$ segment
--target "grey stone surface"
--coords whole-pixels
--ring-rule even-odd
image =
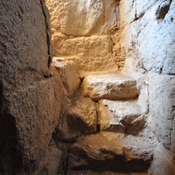
[[[32,1],[28,0],[20,1],[15,0],[13,1],[0,1],[0,100],[0,151],[0,174],[32,174],[36,169],[39,162],[43,156],[50,141],[52,136],[52,133],[58,122],[61,106],[62,92],[60,79],[58,75],[51,77],[49,68],[51,59],[50,31],[49,16],[48,12],[43,0],[36,0]]]

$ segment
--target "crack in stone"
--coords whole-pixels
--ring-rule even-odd
[[[47,21],[49,21],[48,17],[47,13],[48,14],[46,7],[45,2],[44,0],[40,0],[40,2],[43,14],[45,19],[46,29],[47,38],[48,52],[49,59],[48,60],[48,68],[50,68],[50,66],[52,59],[52,54],[51,39],[51,34],[50,23]]]

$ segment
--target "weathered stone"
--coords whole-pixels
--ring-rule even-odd
[[[71,39],[66,40],[60,49],[58,49],[56,53],[53,54],[56,56],[60,56],[69,59],[77,61],[78,65],[78,71],[81,72],[88,72],[105,70],[109,69],[113,69],[117,70],[117,66],[114,61],[112,56],[111,47],[112,49],[112,44],[111,40],[109,36],[94,36],[90,37],[82,37]]]
[[[36,170],[38,163],[44,155],[52,137],[52,133],[58,122],[61,106],[62,92],[60,79],[58,75],[50,78],[49,70],[52,54],[51,50],[49,14],[43,0],[25,0],[23,1],[0,1],[0,91],[0,136],[1,140],[0,145],[0,174],[6,174],[10,175],[15,174],[31,174]]]
[[[175,78],[174,76],[164,75],[160,75],[156,73],[149,73],[149,91],[150,93],[149,98],[150,106],[149,104],[152,123],[152,128],[158,138],[162,141],[164,145],[167,149],[171,149],[171,145],[175,141],[171,138],[174,138],[173,125],[174,121],[174,117],[175,93]]]
[[[60,1],[46,0],[46,3],[50,11],[51,17],[52,28],[55,30],[60,31],[65,34],[68,35],[78,36],[87,35],[92,32],[93,29],[99,25],[103,25],[103,14],[104,8],[103,1],[88,1],[84,0],[80,1],[76,0],[71,0],[67,1],[63,0]]]
[[[62,149],[58,148],[55,143],[51,143],[47,149],[45,155],[42,160],[41,160],[39,164],[39,168],[37,170],[36,174],[39,175],[57,175],[61,170],[60,171],[63,155],[64,154]]]
[[[108,128],[105,130],[113,130],[119,132],[124,132],[126,127],[126,132],[136,135],[143,127],[145,123],[146,119],[142,114],[141,109],[141,108],[136,102],[126,101],[121,101],[102,100],[100,101],[99,112],[100,110],[99,115],[100,125],[103,129]],[[114,129],[114,125],[115,127],[117,129]]]
[[[88,36],[92,34],[106,34],[112,32],[113,32],[118,28],[119,28],[119,2],[114,0],[106,1],[99,1],[95,0],[91,1],[82,0],[81,2],[77,0],[68,0],[70,1],[63,0],[59,1],[51,0],[46,0],[46,4],[48,8],[51,15],[51,19],[52,31],[53,33],[58,32],[58,31],[67,35],[76,36],[82,36],[86,35]]]
[[[138,94],[138,92],[136,80],[133,79],[122,75],[123,74],[115,73],[110,73],[112,74],[107,74],[91,75],[87,76],[84,80],[82,85],[84,89],[84,96],[90,97],[92,99],[96,101],[102,99],[109,99],[113,100],[120,99],[124,99],[133,98],[137,96]]]
[[[78,88],[80,84],[80,79],[77,73],[77,67],[76,62],[65,60],[63,59],[65,58],[60,58],[54,57],[53,60],[53,65],[55,66],[59,73],[64,86],[67,90],[68,91],[68,95],[71,96],[75,93]]]
[[[73,130],[78,130],[82,133],[84,134],[91,133],[95,132],[97,129],[97,115],[95,105],[95,103],[89,99],[83,98],[82,100],[76,101],[74,106],[68,110],[67,120],[69,125],[72,129]]]
[[[104,131],[119,132],[125,132],[125,128],[123,124],[119,122],[119,119],[117,118],[115,118],[115,116],[109,109],[109,108],[104,105],[103,101],[101,101],[99,102],[98,115],[98,121],[100,126],[100,130]]]
[[[77,142],[73,144],[69,151],[70,152],[68,160],[69,169],[77,170],[84,170],[107,171],[119,171],[123,170],[134,171],[145,171],[149,166],[152,159],[152,153],[149,148],[150,147],[143,147],[144,144],[142,140],[142,142],[135,142],[135,146],[129,146],[127,147],[122,145],[126,145],[127,141],[126,142],[122,139],[109,140],[106,138],[100,133],[98,134],[92,135],[84,137],[80,137],[77,141]]]
[[[146,122],[146,116],[142,115],[141,116],[132,121],[127,127],[127,133],[129,133],[135,135],[143,128]]]
[[[62,122],[57,129],[55,135],[56,133],[56,139],[66,141],[72,141],[76,139],[79,136],[83,134],[88,134],[93,133],[97,131],[97,114],[95,106],[95,103],[91,100],[87,98],[78,98],[73,105],[69,107],[68,112],[63,114],[63,120]]]
[[[16,128],[18,132],[18,142],[22,148],[22,154],[26,157],[23,159],[25,166],[29,166],[29,169],[32,169],[32,166],[40,160],[44,154],[46,149],[49,144],[52,137],[52,133],[57,125],[58,123],[61,107],[61,101],[62,97],[61,84],[59,76],[55,76],[55,77],[44,80],[37,82],[32,85],[25,88],[21,90],[17,90],[11,94],[6,94],[11,102],[9,105],[9,113],[13,118],[14,116]],[[30,165],[27,163],[31,161]]]

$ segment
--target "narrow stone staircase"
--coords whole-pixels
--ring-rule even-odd
[[[150,165],[153,158],[153,153],[152,151],[155,144],[151,142],[148,137],[144,137],[144,134],[140,135],[147,121],[147,112],[139,103],[139,99],[142,95],[137,86],[137,81],[132,78],[125,76],[118,72],[114,72],[112,73],[104,73],[87,75],[82,81],[78,89],[72,98],[72,102],[70,106],[64,114],[62,126],[58,130],[58,137],[63,141],[72,142],[71,146],[69,147],[67,160],[68,162],[68,175],[91,174],[128,174],[132,173],[139,174],[146,174],[147,170]],[[60,66],[56,65],[57,68],[60,72]],[[75,82],[78,82],[75,75],[74,74]],[[61,79],[65,80],[64,75]],[[65,68],[62,66],[61,70]]]

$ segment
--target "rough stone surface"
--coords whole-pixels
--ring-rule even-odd
[[[91,37],[82,37],[70,39],[67,40],[63,43],[62,47],[55,50],[54,55],[64,57],[68,57],[67,59],[75,60],[78,64],[78,68],[79,72],[88,72],[105,70],[109,69],[113,69],[117,70],[117,66],[116,66],[111,52],[112,42],[109,36],[93,36]]]
[[[143,115],[139,117],[132,121],[127,127],[127,133],[135,135],[145,126],[146,120],[147,119],[146,116]]]
[[[150,83],[149,90],[150,94],[149,98],[150,104],[150,112],[152,117],[151,117],[153,122],[152,125],[154,131],[155,129],[156,134],[166,148],[170,150],[171,149],[174,142],[173,137],[174,139],[174,132],[173,128],[174,120],[174,114],[175,108],[174,110],[175,100],[175,77],[173,76],[165,75],[161,75],[154,73],[149,73],[149,79]]]
[[[88,98],[83,98],[81,97],[76,100],[73,105],[69,107],[68,111],[63,114],[63,120],[59,125],[59,126],[56,131],[56,139],[59,140],[68,141],[72,141],[76,139],[79,136],[83,134],[88,134],[93,133],[97,131],[97,114],[94,102]]]
[[[61,166],[60,168],[62,162],[60,161],[62,161],[62,157],[64,156],[63,150],[60,148],[58,148],[56,144],[51,142],[49,145],[49,146],[46,151],[45,155],[42,159],[39,164],[39,166],[38,170],[36,174],[41,175],[49,175],[47,174],[52,175],[50,174],[54,175],[57,175],[60,170]]]
[[[43,0],[26,0],[20,1],[15,0],[11,1],[0,1],[0,141],[0,174],[7,175],[22,175],[87,174],[134,175],[138,174],[171,175],[175,174],[175,132],[174,111],[175,102],[174,98],[175,76],[175,31],[175,0],[144,0],[131,1],[123,0],[46,0],[51,15],[52,35],[52,42],[54,55],[68,60],[65,65],[59,68],[59,75],[50,64],[52,55],[51,46],[49,16]],[[129,82],[126,87],[130,89],[129,95],[124,90],[119,99],[113,91],[119,81]],[[87,98],[76,98],[79,81],[79,75],[82,80],[86,77],[78,92],[84,86],[86,91],[85,95],[100,103],[96,104]],[[120,69],[126,77],[118,75],[103,76]],[[87,74],[96,79],[89,85]],[[77,64],[78,69],[78,77],[73,67]],[[100,100],[106,98],[123,101]],[[96,113],[96,106],[98,106],[98,117]],[[70,146],[69,155],[67,151]],[[134,102],[130,100],[134,97]],[[101,130],[97,126],[101,125]]]
[[[46,0],[46,4],[48,7],[51,17],[52,32],[54,33],[58,31],[64,34],[72,36],[80,36],[96,34],[105,34],[113,32],[113,31],[119,27],[119,21],[118,23],[119,15],[119,2],[114,0],[106,1],[101,1],[95,0],[91,1],[81,0],[83,1],[73,0],[60,0],[62,1],[55,0],[57,1],[51,0]]]
[[[96,101],[102,99],[109,99],[113,100],[118,99],[124,99],[133,98],[137,96],[138,94],[137,85],[135,80],[131,78],[123,76],[122,74],[110,73],[112,74],[107,74],[91,75],[87,76],[84,80],[82,85],[84,89],[84,96],[87,96]]]
[[[0,1],[0,100],[0,141],[0,174],[32,174],[36,169],[39,162],[44,155],[52,137],[52,133],[58,122],[61,105],[62,94],[60,78],[57,74],[53,77],[49,77],[50,73],[49,67],[51,59],[51,55],[49,15],[43,0],[39,0],[29,1],[30,0],[18,1]]]
[[[80,137],[77,141],[77,142],[73,144],[69,151],[70,152],[68,160],[69,168],[74,170],[78,169],[79,170],[84,170],[107,171],[115,171],[126,170],[131,171],[139,171],[141,172],[146,170],[149,166],[152,159],[152,154],[149,147],[145,147],[144,144],[145,140],[139,143],[135,141],[135,146],[131,145],[131,143],[130,142],[130,146],[123,146],[127,144],[128,143],[124,139],[119,137],[114,140],[110,140],[106,137],[101,134],[94,134],[96,135],[92,135],[84,137]]]
[[[77,129],[82,133],[86,134],[88,133],[92,133],[96,131],[97,129],[97,115],[95,105],[96,104],[89,99],[85,99],[85,98],[81,100],[75,102],[75,105],[71,108],[70,108],[68,112],[68,116],[67,121],[70,127],[72,127],[72,130],[76,130]]]
[[[135,119],[141,115],[141,108],[140,106],[135,103],[137,102],[127,101],[116,101],[106,100],[102,100],[103,104],[108,107],[111,112],[113,112],[114,116],[119,119],[122,123],[127,125],[128,124],[129,124]]]
[[[52,61],[53,66],[55,66],[58,71],[58,72],[60,76],[64,86],[67,90],[68,91],[68,95],[71,96],[76,92],[80,84],[80,79],[77,73],[77,66],[75,62],[64,60],[64,58],[60,58],[54,57]]]
[[[144,127],[146,120],[146,116],[141,112],[141,108],[136,102],[126,101],[116,101],[106,100],[102,100],[100,101],[99,110],[99,114],[100,128],[102,128],[102,130],[114,131],[119,132],[125,132],[125,128],[126,130],[126,132],[131,134],[135,135]]]
[[[119,132],[125,132],[125,128],[123,124],[121,123],[120,123],[118,118],[115,118],[114,114],[110,111],[108,107],[106,107],[102,101],[99,102],[98,115],[98,121],[100,126],[100,130],[104,131]]]
[[[68,0],[70,1],[62,0],[60,1],[46,0],[46,3],[50,11],[52,18],[51,16],[51,21],[53,30],[60,31],[65,34],[68,35],[78,36],[85,35],[89,34],[98,24],[102,24],[103,22],[103,16],[104,10],[103,5],[103,1],[88,1],[84,0],[80,1],[76,0]]]

